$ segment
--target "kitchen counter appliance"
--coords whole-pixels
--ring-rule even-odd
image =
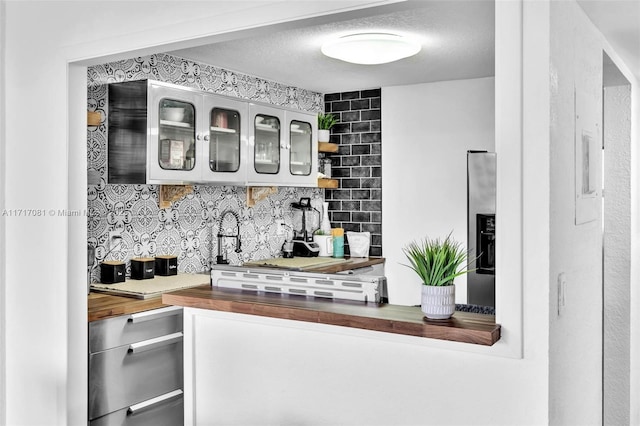
[[[313,257],[318,256],[320,249],[317,243],[313,242],[313,234],[319,228],[320,222],[320,212],[311,205],[310,198],[301,198],[299,202],[290,204],[293,210],[293,228],[294,232],[293,245],[293,256],[308,257]]]

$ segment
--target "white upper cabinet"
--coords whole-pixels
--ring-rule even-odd
[[[204,101],[205,118],[207,125],[207,129],[203,135],[203,141],[204,153],[206,160],[201,163],[203,181],[232,185],[245,185],[247,170],[247,160],[249,155],[248,140],[248,103],[218,96],[205,96]]]
[[[175,89],[151,83],[149,95],[148,124],[147,159],[147,183],[161,183],[170,182],[181,183],[198,181],[201,177],[201,167],[204,157],[203,147],[204,119],[202,112],[203,96],[197,92]]]
[[[249,113],[251,120],[249,131],[249,142],[250,160],[247,177],[248,185],[310,186],[317,186],[317,138],[313,136],[317,134],[316,118],[315,114],[295,112],[257,104],[250,104]]]
[[[178,184],[203,183],[231,185],[273,186],[317,186],[317,130],[315,114],[285,110],[281,108],[244,101],[159,82],[143,80],[109,84],[109,100],[108,183]]]

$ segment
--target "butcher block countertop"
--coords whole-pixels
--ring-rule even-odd
[[[168,306],[162,303],[162,299],[158,297],[142,300],[135,298],[96,292],[92,291],[88,297],[88,322],[124,315],[127,315],[135,313]],[[347,270],[366,267],[384,263],[384,258],[346,258],[342,263],[328,265],[310,268],[305,268],[305,271],[327,273],[335,273]],[[146,284],[144,279],[141,283]]]
[[[162,302],[162,298],[143,299],[139,299],[128,297],[119,296],[103,293],[91,292],[88,296],[88,321],[90,322],[108,318],[116,317],[122,315],[127,315],[144,311],[169,306]]]
[[[331,274],[356,269],[372,266],[385,263],[385,259],[380,257],[354,258],[347,257],[340,259],[325,257],[312,257],[308,258],[302,257],[295,257],[291,259],[278,258],[256,261],[246,262],[241,266],[254,267],[273,267],[307,272]]]
[[[161,299],[165,304],[204,309],[332,325],[421,337],[491,346],[500,339],[500,325],[495,323],[495,316],[464,312],[456,312],[450,320],[426,320],[418,307],[324,299],[282,294],[262,293],[213,287],[205,285],[163,294]]]

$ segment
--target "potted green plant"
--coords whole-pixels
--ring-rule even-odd
[[[443,240],[438,238],[432,239],[427,237],[420,241],[414,241],[407,245],[403,250],[410,263],[409,267],[417,273],[422,282],[422,289],[421,310],[428,319],[449,319],[455,311],[455,290],[454,279],[468,272],[468,252],[464,250],[461,243],[454,240],[450,234]]]
[[[339,121],[334,114],[328,113],[319,113],[318,116],[318,142],[329,142],[330,138],[330,129]]]

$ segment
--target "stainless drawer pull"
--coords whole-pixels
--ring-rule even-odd
[[[170,307],[151,310],[133,314],[130,315],[128,322],[135,323],[143,322],[152,320],[164,317],[178,314],[177,310],[180,311],[184,308],[177,306],[179,307]]]
[[[136,413],[153,406],[174,398],[181,396],[183,393],[183,391],[179,389],[168,393],[142,402],[129,407],[127,413],[131,415],[135,415]]]
[[[175,343],[183,339],[183,333],[181,332],[171,334],[131,344],[129,346],[128,353],[138,353],[153,349],[162,346],[170,344]]]

